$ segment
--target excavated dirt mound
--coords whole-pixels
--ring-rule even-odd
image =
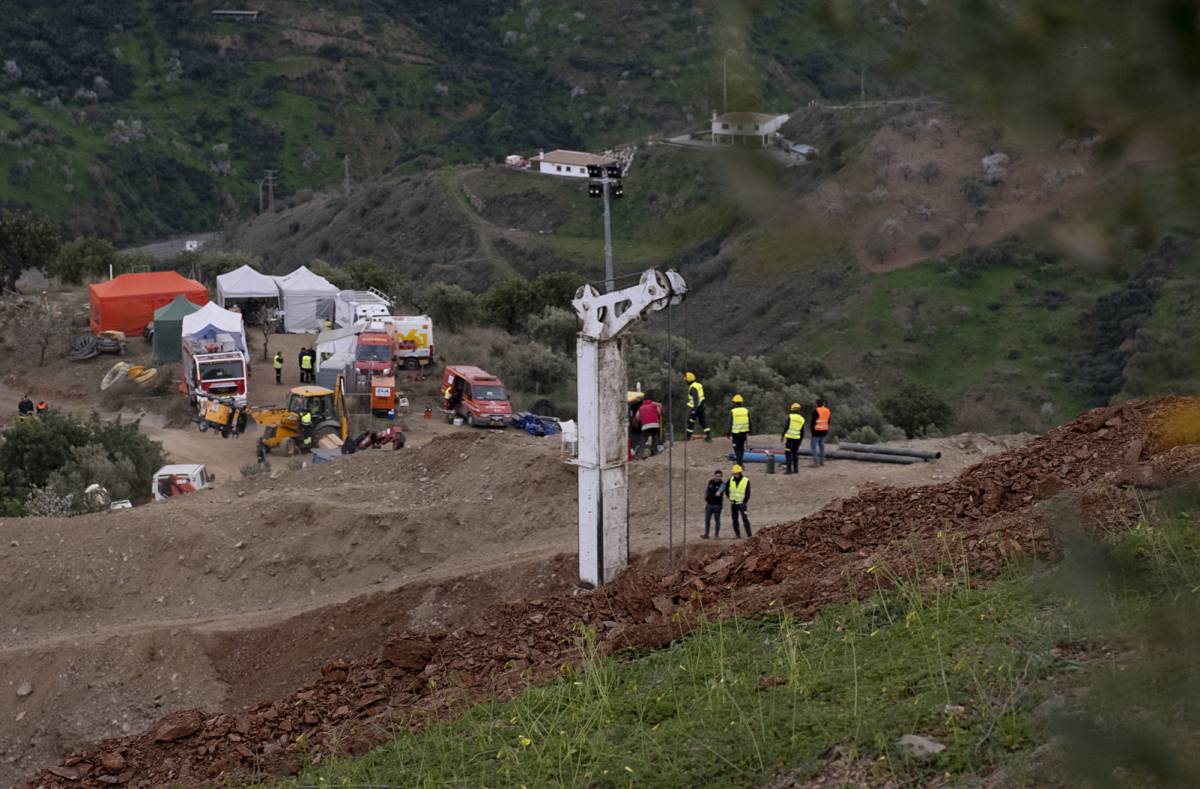
[[[189,784],[222,781],[252,769],[276,775],[296,772],[304,762],[333,753],[359,753],[396,728],[483,697],[506,697],[580,659],[581,624],[595,631],[602,650],[660,647],[687,633],[699,617],[787,608],[808,617],[827,602],[868,593],[888,577],[882,569],[927,566],[942,558],[965,558],[984,571],[1014,554],[1045,553],[1054,544],[1049,527],[1034,513],[1033,505],[1061,491],[1137,478],[1154,462],[1147,442],[1160,401],[1096,410],[1022,447],[990,457],[949,482],[917,489],[879,487],[837,502],[800,521],[770,529],[717,554],[695,556],[683,568],[635,565],[614,585],[589,593],[562,593],[489,607],[465,626],[410,628],[385,639],[371,658],[338,660],[322,666],[319,679],[296,692],[232,715],[189,710],[168,715],[143,734],[108,740],[78,751],[33,779],[36,785]]]

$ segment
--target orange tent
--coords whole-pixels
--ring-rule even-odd
[[[93,284],[89,287],[90,315],[90,328],[93,333],[112,330],[121,331],[128,335],[139,335],[153,318],[156,309],[167,304],[180,295],[198,306],[206,305],[209,300],[207,288],[198,282],[184,277],[174,271],[123,274],[110,281]]]

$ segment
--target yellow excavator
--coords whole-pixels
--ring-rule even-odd
[[[335,390],[313,385],[300,386],[291,389],[286,407],[267,406],[252,410],[253,419],[264,428],[259,444],[265,453],[280,447],[289,456],[319,448],[339,448],[349,435],[349,421],[344,398],[344,378],[339,376]],[[301,417],[306,412],[312,415],[311,426],[307,432],[302,428]]]

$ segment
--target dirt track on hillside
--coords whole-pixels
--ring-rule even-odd
[[[326,466],[227,483],[217,490],[167,503],[61,521],[30,519],[0,521],[0,557],[10,569],[0,584],[0,784],[11,781],[84,741],[140,730],[167,712],[196,706],[236,710],[303,685],[329,658],[369,658],[390,631],[454,628],[493,604],[569,591],[575,583],[575,472],[561,457],[557,442],[508,432],[443,427],[449,432],[414,451],[366,453]],[[941,462],[906,467],[836,462],[789,478],[750,468],[756,483],[751,515],[759,528],[809,514],[836,498],[879,484],[913,485],[946,479],[979,459],[1023,440],[964,436],[919,443],[944,451]],[[633,550],[643,553],[668,544],[665,454],[631,466]],[[688,446],[687,548],[692,554],[730,544],[728,522],[721,543],[700,541],[702,484],[714,467],[728,468],[727,441]],[[681,446],[670,460],[675,472],[675,548],[684,542],[684,460]],[[16,697],[21,682],[33,683],[32,696]]]

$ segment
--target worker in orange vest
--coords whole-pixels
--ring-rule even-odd
[[[45,400],[39,400],[36,406],[36,415],[39,417],[44,417],[47,413],[48,409],[48,405]]]
[[[817,399],[815,408],[811,415],[810,450],[812,461],[811,465],[815,467],[825,465],[825,443],[830,423],[831,411],[826,405],[824,399]]]

